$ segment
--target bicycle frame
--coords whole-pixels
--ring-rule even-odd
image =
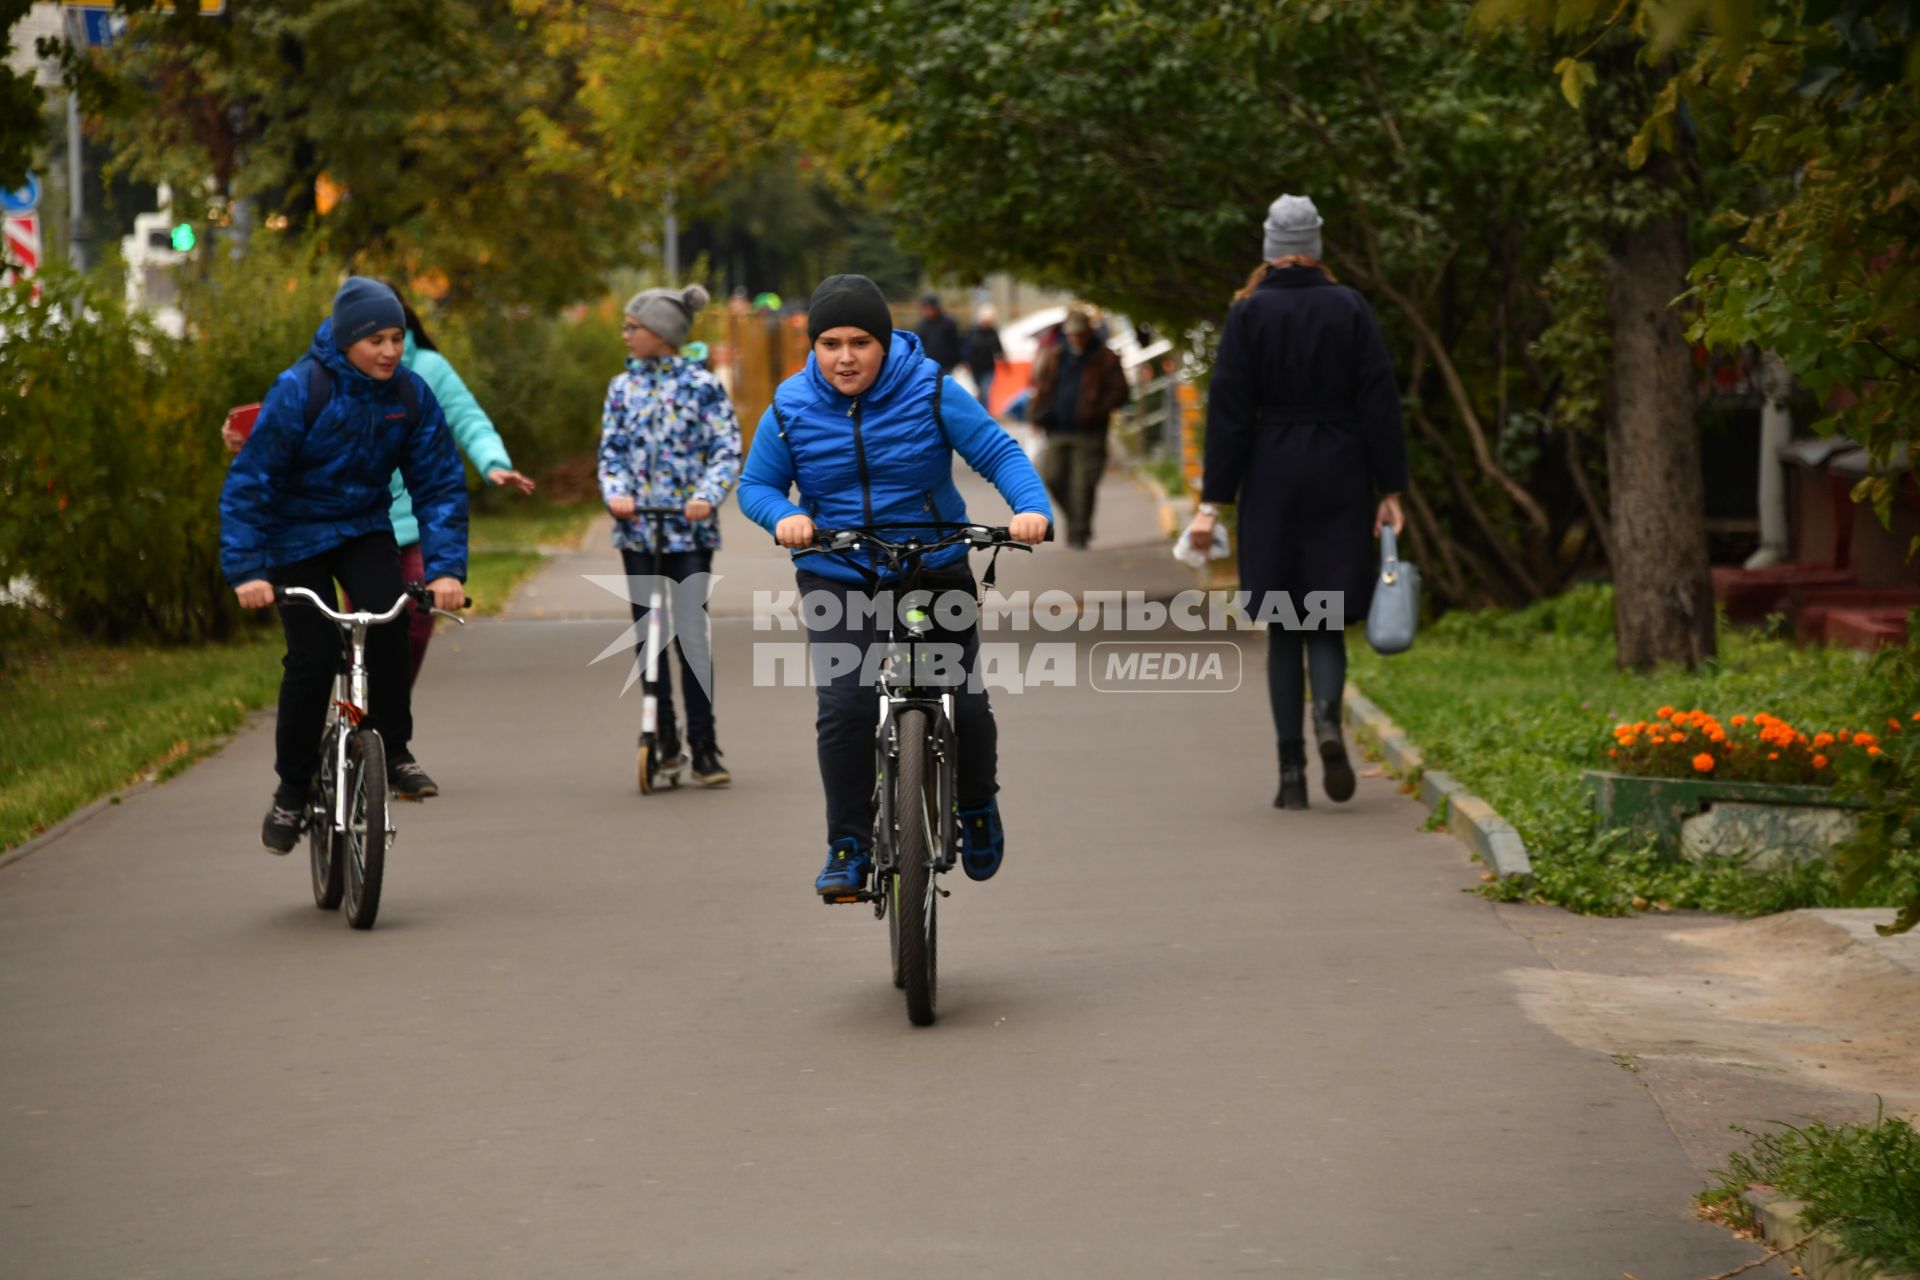
[[[282,597],[298,597],[334,622],[347,634],[350,657],[347,671],[336,675],[329,709],[323,755],[329,759],[336,784],[332,789],[333,812],[329,817],[336,831],[346,831],[348,797],[346,788],[337,784],[346,772],[349,732],[364,720],[369,711],[368,672],[365,663],[366,638],[370,627],[394,621],[405,609],[410,597],[404,593],[390,608],[380,613],[335,611],[320,595],[304,587],[281,588]],[[389,813],[385,839],[390,847],[395,836]]]

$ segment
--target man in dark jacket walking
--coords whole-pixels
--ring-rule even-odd
[[[994,307],[982,306],[977,313],[976,324],[966,335],[966,361],[976,386],[978,402],[991,413],[990,396],[999,361],[1005,359],[1005,350],[998,332]]]
[[[1130,393],[1119,357],[1095,336],[1087,314],[1076,309],[1069,312],[1063,326],[1063,341],[1042,352],[1035,371],[1032,419],[1048,434],[1040,472],[1057,504],[1065,511],[1069,548],[1084,549],[1089,545],[1097,488],[1107,462],[1107,435],[1111,414],[1128,402]]]
[[[943,377],[951,374],[963,359],[961,334],[955,321],[943,308],[937,295],[929,293],[920,299],[921,320],[916,330],[926,356],[937,364]]]

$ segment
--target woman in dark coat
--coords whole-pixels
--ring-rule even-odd
[[[1269,624],[1268,682],[1280,754],[1280,788],[1275,807],[1306,809],[1303,654],[1313,693],[1313,725],[1329,799],[1349,799],[1356,785],[1342,737],[1340,711],[1346,659],[1343,628],[1366,617],[1378,568],[1375,539],[1383,523],[1399,533],[1405,523],[1398,496],[1408,482],[1399,386],[1376,319],[1362,294],[1335,282],[1319,261],[1321,219],[1309,198],[1282,195],[1268,210],[1263,261],[1228,313],[1210,386],[1202,502],[1190,533],[1195,546],[1210,547],[1219,503],[1237,506],[1240,580],[1256,617],[1267,593],[1285,592],[1305,625],[1316,625],[1310,592],[1341,592],[1322,629],[1309,631]]]

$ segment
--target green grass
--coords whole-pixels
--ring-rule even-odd
[[[473,612],[483,616],[497,615],[503,608],[515,587],[542,566],[547,558],[544,554],[534,551],[497,550],[470,552],[466,585],[468,594],[475,602]]]
[[[0,666],[0,850],[16,846],[100,797],[148,776],[167,777],[208,752],[240,725],[248,712],[270,704],[276,697],[283,649],[278,627],[269,627],[253,640],[196,649],[143,646],[108,647],[72,643],[55,634],[26,634],[17,645],[10,630],[6,663]],[[548,558],[537,547],[575,545],[599,508],[529,504],[474,513],[468,587],[479,614],[498,614],[517,585]]]
[[[1799,724],[1882,724],[1891,690],[1883,679],[1854,651],[1796,647],[1754,632],[1722,628],[1719,659],[1694,674],[1672,669],[1639,676],[1614,669],[1611,591],[1589,586],[1515,614],[1452,614],[1424,632],[1411,652],[1386,659],[1355,645],[1351,679],[1419,744],[1427,767],[1447,770],[1515,825],[1530,851],[1536,874],[1531,885],[1506,880],[1485,886],[1490,896],[1554,902],[1587,914],[1620,914],[1653,904],[1755,914],[1812,905],[1885,905],[1884,891],[1858,901],[1843,891],[1831,870],[1815,865],[1759,876],[1729,862],[1700,866],[1662,862],[1651,850],[1599,829],[1581,780],[1582,770],[1604,768],[1611,727],[1622,720],[1649,719],[1662,704],[1707,710],[1721,717],[1767,711]]]
[[[588,526],[603,509],[596,503],[559,505],[543,502],[537,497],[527,499],[490,493],[475,502],[470,522],[469,543],[473,553],[499,551],[533,551],[545,548],[577,548]]]
[[[1907,1120],[1881,1116],[1872,1126],[1785,1126],[1765,1135],[1739,1130],[1756,1140],[1748,1152],[1733,1154],[1721,1182],[1698,1197],[1706,1209],[1746,1226],[1753,1226],[1753,1216],[1743,1197],[1750,1185],[1760,1183],[1807,1203],[1802,1220],[1808,1227],[1828,1229],[1855,1259],[1872,1259],[1896,1271],[1920,1269],[1920,1134]]]
[[[14,656],[0,672],[0,849],[16,846],[92,801],[147,776],[167,777],[206,753],[240,725],[248,711],[271,702],[278,688],[282,644],[276,628],[255,640],[193,649],[49,645]]]

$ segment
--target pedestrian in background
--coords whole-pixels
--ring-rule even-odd
[[[1343,803],[1356,788],[1341,729],[1341,699],[1347,667],[1343,628],[1366,618],[1378,567],[1373,542],[1383,524],[1400,532],[1405,523],[1398,496],[1408,481],[1399,385],[1374,313],[1360,292],[1336,282],[1320,261],[1322,220],[1310,198],[1284,195],[1272,203],[1264,229],[1264,257],[1228,311],[1209,390],[1202,501],[1188,535],[1195,547],[1210,548],[1219,504],[1237,504],[1240,584],[1256,610],[1269,592],[1285,592],[1303,613],[1306,592],[1340,592],[1344,603],[1337,629],[1310,631],[1269,628],[1268,685],[1279,750],[1280,784],[1275,807],[1306,809],[1303,655],[1313,694],[1313,724],[1328,798]]]
[[[1049,491],[1064,512],[1069,548],[1086,549],[1090,543],[1098,484],[1107,464],[1107,435],[1112,414],[1128,402],[1130,393],[1119,357],[1096,336],[1086,311],[1070,309],[1062,326],[1062,341],[1041,351],[1036,362],[1031,418],[1047,435],[1040,471]]]
[[[995,309],[991,306],[981,306],[976,313],[976,324],[967,334],[965,345],[966,362],[976,385],[976,394],[980,405],[991,413],[990,397],[999,362],[1005,358],[1005,350],[998,332]]]
[[[950,375],[963,359],[963,346],[960,331],[955,321],[943,308],[938,295],[929,292],[920,299],[921,320],[916,330],[926,357],[934,361],[943,377]]]
[[[630,580],[655,573],[653,521],[635,514],[640,507],[678,507],[681,514],[663,519],[660,573],[676,582],[709,572],[721,541],[716,511],[737,484],[742,454],[741,434],[732,405],[716,376],[702,362],[683,355],[695,316],[710,301],[707,289],[695,284],[681,289],[654,288],[641,291],[627,302],[621,332],[629,355],[624,371],[611,379],[603,415],[597,470],[603,498],[615,521],[613,540]],[[696,617],[677,617],[671,650],[678,654],[692,775],[703,786],[720,786],[732,780],[720,757],[712,693],[712,646],[708,615],[703,608]],[[673,701],[672,653],[661,654],[656,679],[644,681],[646,691],[657,699],[656,753],[662,770],[687,768]],[[637,629],[647,609],[637,591],[630,600]],[[688,648],[707,665],[699,673]]]

